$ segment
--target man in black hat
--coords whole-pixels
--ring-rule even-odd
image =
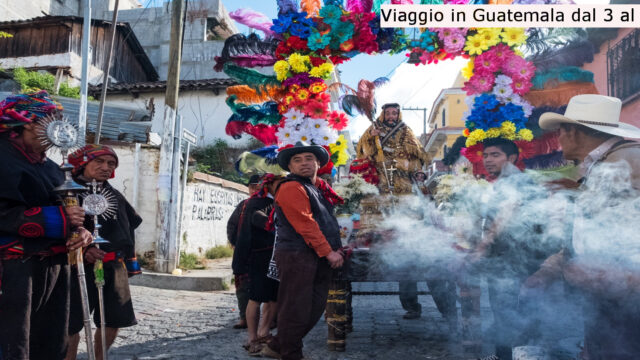
[[[343,201],[329,185],[317,177],[317,171],[329,161],[329,155],[323,147],[299,142],[294,146],[279,151],[277,159],[280,166],[290,173],[280,185],[275,200],[275,221],[276,233],[275,256],[280,283],[278,294],[278,334],[263,349],[262,356],[292,360],[302,359],[303,338],[315,325],[324,311],[327,300],[332,268],[340,268],[343,263],[343,255],[339,250],[341,246],[339,225],[333,213],[333,206]]]
[[[232,266],[234,274],[234,280],[239,313],[240,318],[233,328],[238,329],[243,329],[247,328],[246,314],[246,310],[249,299],[249,284],[248,267],[245,263],[242,270],[238,264],[238,260],[235,251]],[[227,223],[227,235],[229,243],[235,248],[239,229],[239,222],[242,215],[242,210],[247,199],[245,199],[238,204],[231,215]],[[249,196],[259,190],[260,175],[255,174],[250,177],[248,185]]]

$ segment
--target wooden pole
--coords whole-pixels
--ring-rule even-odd
[[[172,4],[170,45],[169,50],[169,59],[164,112],[163,133],[160,156],[158,184],[158,220],[161,230],[158,241],[156,259],[156,271],[170,273],[178,266],[171,261],[171,242],[177,240],[170,237],[170,222],[177,219],[170,219],[171,188],[173,172],[173,149],[174,133],[178,100],[182,46],[182,39],[185,5],[184,0],[173,0]]]
[[[115,35],[117,31],[117,22],[118,14],[119,0],[115,0],[114,10],[112,19],[110,39],[108,48],[109,49],[106,62],[104,65],[104,69],[101,95],[98,114],[97,120],[97,124],[95,136],[95,144],[99,144],[101,135],[102,121],[104,109],[104,105],[106,98],[107,90],[109,82],[109,75],[112,56],[115,39]]]

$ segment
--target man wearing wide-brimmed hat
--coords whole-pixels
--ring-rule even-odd
[[[341,246],[339,225],[333,213],[333,207],[343,201],[324,181],[317,177],[317,171],[329,161],[329,155],[323,147],[299,142],[294,146],[281,150],[277,157],[279,165],[290,173],[279,186],[275,200],[275,223],[276,233],[275,258],[280,285],[278,292],[278,334],[261,351],[264,356],[286,359],[302,360],[302,339],[314,326],[320,318],[326,306],[331,275],[331,269],[341,267],[343,263],[343,256],[339,250]]]
[[[588,304],[585,308],[585,344],[583,358],[592,360],[617,359],[640,359],[640,312],[637,301],[640,290],[640,273],[637,268],[624,261],[638,256],[634,245],[623,247],[622,243],[633,244],[639,241],[636,235],[616,230],[633,224],[616,224],[609,214],[621,205],[640,197],[640,143],[625,138],[640,139],[640,128],[620,122],[621,100],[616,98],[598,95],[578,95],[571,99],[564,114],[546,113],[540,117],[540,128],[550,130],[559,129],[559,138],[565,158],[579,162],[580,182],[563,181],[555,184],[580,190],[575,207],[576,218],[573,223],[572,247],[547,259],[539,272],[527,281],[528,286],[539,285],[556,276],[561,276],[572,285],[583,291]],[[599,251],[594,254],[584,250],[593,245],[593,241],[600,243],[605,251]],[[624,209],[631,211],[636,207],[632,206]]]
[[[68,240],[73,227],[82,227],[85,212],[78,206],[63,207],[53,189],[63,183],[65,177],[59,166],[45,156],[47,147],[41,140],[42,122],[45,117],[61,110],[61,106],[53,101],[45,90],[41,92],[11,96],[0,102],[0,168],[3,172],[0,178],[0,359],[63,359],[66,352],[69,310],[69,291],[70,271],[67,258],[67,252],[89,244],[93,239],[87,230],[80,228],[78,239]]]

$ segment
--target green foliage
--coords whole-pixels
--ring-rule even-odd
[[[180,261],[179,268],[186,270],[200,269],[204,269],[206,267],[202,263],[198,255],[190,253],[181,252],[180,257]]]
[[[52,94],[55,94],[55,76],[48,73],[42,73],[35,71],[29,71],[22,68],[17,68],[12,71],[14,79],[21,87],[21,91],[26,92],[30,92],[42,90],[45,90]],[[73,98],[80,98],[80,87],[72,87],[67,83],[61,83],[58,94],[61,96]],[[90,96],[89,99],[94,100]]]
[[[211,248],[206,251],[205,256],[208,260],[209,259],[228,258],[233,256],[233,249],[230,247],[226,245],[221,245]]]
[[[2,31],[0,31],[0,38],[9,38],[13,37],[13,35]]]
[[[196,171],[202,172],[222,178],[234,182],[246,184],[248,180],[241,177],[235,169],[235,162],[243,151],[255,150],[265,145],[254,139],[247,145],[239,148],[232,147],[223,139],[216,139],[214,143],[194,149],[192,155],[196,162]]]
[[[230,289],[229,283],[228,285],[226,281],[222,281],[222,290],[226,291]]]

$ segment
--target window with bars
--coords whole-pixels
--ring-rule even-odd
[[[640,94],[640,29],[636,29],[607,51],[609,95],[625,100]]]

